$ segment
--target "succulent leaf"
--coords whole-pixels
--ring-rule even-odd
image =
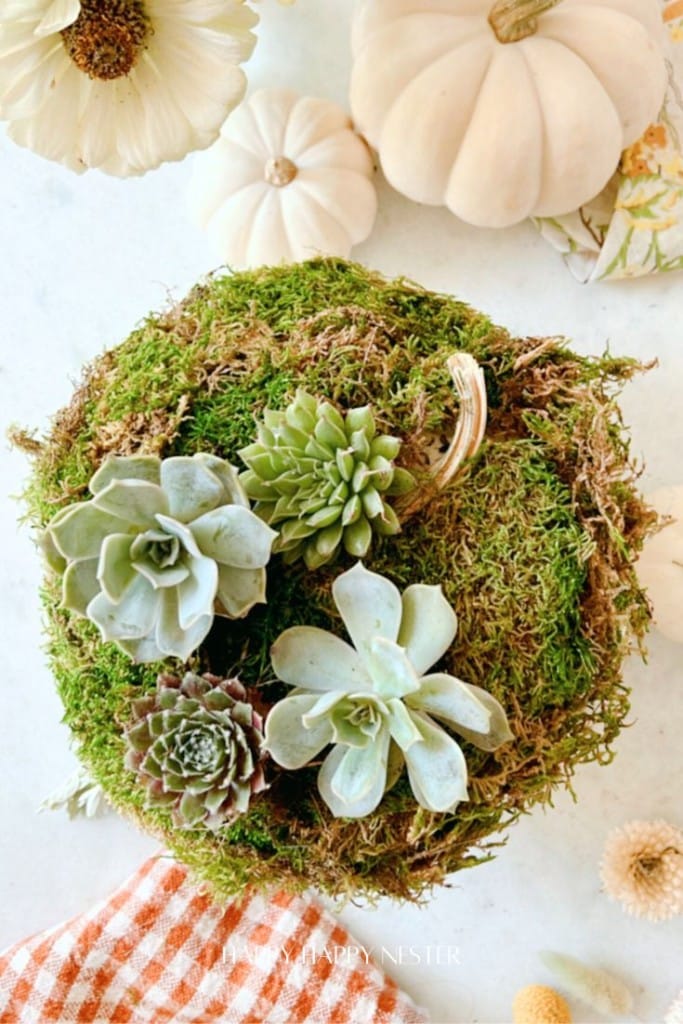
[[[406,765],[412,790],[419,804],[431,812],[448,812],[467,797],[467,766],[459,744],[430,715],[444,721],[450,728],[483,749],[492,750],[513,738],[502,705],[490,694],[444,673],[423,674],[447,650],[455,636],[457,620],[438,586],[411,585],[401,594],[392,582],[358,564],[334,580],[331,592],[355,648],[333,634],[314,627],[296,626],[282,633],[271,649],[272,667],[279,678],[298,689],[275,705],[266,720],[266,747],[275,761],[288,769],[303,767],[329,743],[333,744],[318,773],[318,789],[335,817],[361,817],[373,811]]]
[[[386,500],[390,493],[403,493],[415,486],[411,473],[394,465],[401,446],[400,439],[387,435],[378,435],[370,406],[351,409],[343,413],[328,401],[320,401],[300,388],[293,402],[282,411],[264,410],[263,420],[257,424],[257,441],[243,448],[238,454],[247,468],[240,478],[248,496],[257,502],[256,511],[265,522],[277,527],[279,534],[272,550],[286,553],[288,563],[302,557],[309,568],[316,568],[334,558],[341,548],[357,557],[363,557],[371,545],[373,532],[394,534],[399,528],[398,519]],[[306,531],[296,529],[300,522],[305,522]],[[342,530],[335,529],[341,516]]]
[[[136,772],[138,781],[146,790],[148,805],[170,808],[175,825],[182,828],[204,828],[215,831],[248,809],[250,797],[266,788],[263,770],[264,742],[261,717],[246,700],[246,692],[239,680],[187,673],[183,679],[168,675],[158,677],[156,695],[134,704],[134,718],[123,734],[127,744],[126,767]]]
[[[170,655],[185,660],[201,643],[211,627],[215,611],[233,618],[245,616],[254,604],[265,601],[265,569],[276,534],[251,509],[233,466],[203,452],[192,457],[175,457],[162,461],[155,457],[109,458],[91,479],[92,499],[60,511],[45,531],[43,545],[52,567],[63,574],[63,606],[94,621],[105,640],[113,641],[138,662],[154,661]]]
[[[406,653],[418,673],[422,674],[440,659],[452,644],[457,632],[457,617],[445,598],[440,586],[430,586],[422,584],[412,584],[403,591],[401,625],[398,635],[398,643],[406,649]]]

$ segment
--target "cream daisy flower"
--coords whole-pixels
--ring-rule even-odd
[[[223,120],[242,98],[247,80],[238,64],[249,57],[256,39],[251,30],[259,18],[242,0],[0,0],[0,119],[9,121],[8,133],[14,141],[79,172],[94,167],[118,176],[140,174],[168,160],[178,160],[191,150],[208,147],[216,138]]]

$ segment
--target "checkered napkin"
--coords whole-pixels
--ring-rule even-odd
[[[335,919],[313,900],[276,892],[268,897],[251,893],[226,905],[218,905],[190,884],[186,870],[168,857],[151,858],[109,898],[82,915],[14,945],[0,956],[0,1024],[42,1024],[67,1022],[153,1024],[220,1021],[227,1024],[424,1024],[425,1018],[410,1001],[379,969]]]

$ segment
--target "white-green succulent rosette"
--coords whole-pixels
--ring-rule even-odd
[[[354,647],[332,633],[315,627],[299,626],[284,630],[271,649],[272,666],[279,679],[297,688],[273,707],[266,720],[266,749],[281,768],[301,769],[332,743],[317,776],[320,793],[335,817],[360,818],[376,809],[405,763],[411,788],[419,805],[432,812],[451,812],[459,802],[468,799],[466,760],[458,743],[435,719],[481,749],[491,751],[513,738],[502,705],[485,690],[444,673],[425,674],[446,652],[456,635],[457,617],[438,586],[411,585],[401,594],[391,580],[367,570],[360,562],[333,582],[332,595]]]
[[[92,499],[64,508],[49,523],[42,542],[51,566],[63,574],[62,606],[89,619],[99,627],[103,641],[113,641],[136,662],[149,663],[170,656],[185,660],[197,649],[210,630],[215,614],[236,618],[244,617],[254,605],[265,601],[266,571],[276,533],[252,512],[234,466],[208,453],[162,459],[152,456],[108,457],[89,482]]]

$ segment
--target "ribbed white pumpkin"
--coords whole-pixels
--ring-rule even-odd
[[[300,96],[288,90],[266,89],[258,92],[228,119],[216,144],[197,157],[190,189],[190,206],[195,219],[207,230],[220,257],[235,269],[303,260],[321,254],[348,257],[352,247],[368,237],[376,217],[377,199],[372,179],[374,165],[366,143],[353,131],[349,115],[334,103],[322,99]]]
[[[498,0],[500,35],[509,19],[524,15],[534,32],[516,41],[501,42],[488,19],[495,0],[361,0],[354,17],[351,104],[355,123],[377,150],[387,179],[399,191],[418,202],[448,206],[459,218],[479,226],[505,227],[530,216],[555,216],[574,210],[600,192],[615,171],[623,149],[641,135],[659,111],[667,82],[660,0]]]

